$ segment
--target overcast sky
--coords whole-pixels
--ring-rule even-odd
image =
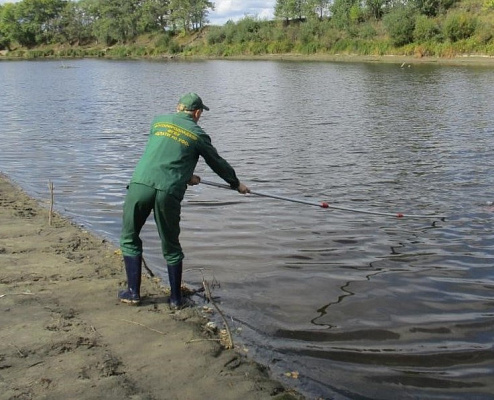
[[[261,19],[272,19],[276,0],[211,0],[215,5],[215,11],[209,13],[210,24],[217,25],[221,25],[229,20],[238,21],[246,16],[257,17]],[[18,0],[0,0],[0,4],[20,1]]]

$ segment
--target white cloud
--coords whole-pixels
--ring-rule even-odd
[[[261,19],[272,19],[276,2],[276,0],[263,1],[255,0],[214,0],[215,10],[209,13],[210,24],[219,25],[223,24],[229,20],[238,21],[246,16],[257,17]]]

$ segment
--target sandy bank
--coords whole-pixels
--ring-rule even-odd
[[[134,307],[121,304],[116,299],[117,288],[124,284],[123,263],[115,248],[57,215],[49,226],[48,211],[0,175],[0,400],[15,399],[167,399],[226,399],[302,399],[292,391],[287,390],[270,375],[267,369],[248,360],[238,350],[225,350],[205,327],[206,319],[199,308],[182,310],[174,313],[168,309],[166,296],[160,283],[150,278],[143,278],[144,305]]]
[[[466,55],[451,57],[422,57],[395,55],[385,55],[379,56],[371,55],[367,56],[363,55],[339,54],[336,55],[324,54],[304,55],[302,54],[275,54],[271,55],[249,56],[233,56],[220,59],[241,60],[252,60],[303,61],[338,62],[352,62],[379,63],[414,64],[430,64],[451,65],[494,66],[494,57],[490,56],[474,55]]]

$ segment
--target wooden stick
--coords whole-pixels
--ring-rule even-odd
[[[49,220],[49,224],[51,227],[52,223],[52,219],[54,202],[54,186],[50,179],[48,186],[50,191],[50,196],[51,198],[50,203]]]
[[[197,342],[208,341],[215,341],[217,342],[222,340],[220,339],[192,339],[184,343],[188,344]]]
[[[207,298],[218,312],[224,322],[226,331],[228,336],[229,344],[229,345],[225,347],[228,349],[232,349],[234,348],[233,337],[226,318],[223,313],[215,303],[210,291],[209,284],[204,278],[203,280],[203,284]]]
[[[34,295],[34,293],[28,292],[23,292],[19,293],[9,293],[9,295]],[[2,298],[8,295],[6,294],[2,294],[1,296],[0,294],[0,298]]]
[[[143,256],[142,257],[142,264],[150,276],[151,277],[155,277],[155,274],[153,272],[148,266]]]

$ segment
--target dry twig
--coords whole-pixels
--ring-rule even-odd
[[[16,345],[12,343],[9,344],[16,349],[18,353],[21,358],[25,358],[26,356],[26,354],[22,352],[20,348]]]
[[[34,293],[30,292],[22,292],[18,293],[14,293],[4,294],[0,295],[0,298],[2,298],[8,295],[34,295]]]
[[[192,339],[190,340],[184,343],[186,343],[187,344],[196,342],[209,341],[221,341],[221,339]]]
[[[130,323],[137,325],[138,325],[154,332],[164,335],[166,335],[167,334],[163,332],[149,327],[143,324],[134,321],[123,319],[119,319],[122,321]]]
[[[150,276],[151,277],[155,277],[155,274],[153,272],[148,266],[143,256],[142,258],[142,264]]]
[[[229,349],[233,349],[234,348],[234,344],[232,334],[226,318],[222,311],[219,308],[212,297],[208,282],[204,279],[203,280],[203,284],[205,291],[206,297],[208,300],[218,312],[222,319],[223,319],[229,342],[229,344],[225,347]]]
[[[50,194],[50,203],[49,220],[49,224],[51,227],[52,223],[53,210],[54,202],[54,187],[53,182],[49,181],[48,188],[49,186]]]

